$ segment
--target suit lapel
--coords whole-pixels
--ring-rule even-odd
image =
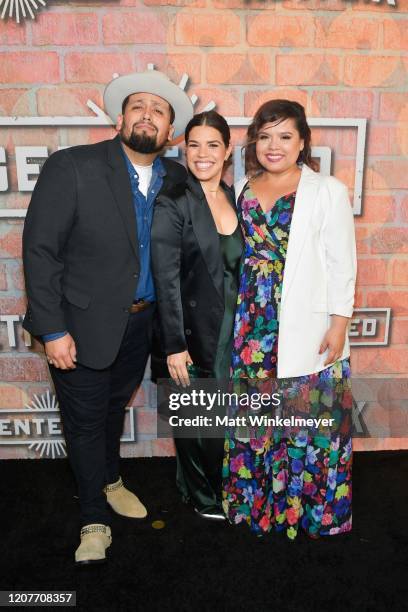
[[[187,196],[193,230],[200,248],[202,255],[215,288],[222,300],[224,301],[224,274],[220,244],[218,233],[210,210],[200,185],[189,176],[188,185]]]
[[[139,252],[137,236],[137,224],[130,181],[128,172],[121,148],[119,135],[108,144],[108,161],[110,168],[108,178],[109,183],[124,224],[131,245],[137,257],[139,256]]]
[[[319,185],[319,175],[303,164],[301,176],[297,190],[295,204],[291,224],[285,265],[282,292],[282,305],[286,298],[295,274],[309,228],[309,222],[311,218],[316,201]]]

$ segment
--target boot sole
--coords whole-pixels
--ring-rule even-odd
[[[104,559],[90,560],[75,561],[75,567],[86,567],[94,565],[99,565],[104,564],[107,562],[107,558]]]
[[[116,515],[126,519],[142,521],[148,519],[149,515],[148,511],[147,514],[143,516],[140,517],[130,516],[122,514],[114,509],[108,501],[107,503],[111,511]]]

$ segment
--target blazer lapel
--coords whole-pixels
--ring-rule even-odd
[[[139,250],[137,236],[137,224],[130,181],[128,172],[121,148],[119,135],[109,143],[108,150],[108,161],[110,168],[108,179],[116,203],[123,220],[128,237],[132,247],[137,257],[139,256]]]
[[[187,182],[189,188],[187,191],[187,196],[194,233],[196,237],[203,257],[215,288],[220,297],[224,302],[224,274],[220,244],[219,238],[215,224],[204,194],[199,183],[190,176]]]
[[[295,274],[296,269],[301,255],[309,227],[309,222],[311,218],[317,197],[319,182],[319,175],[313,171],[307,166],[303,164],[302,171],[296,195],[295,205],[292,218],[285,265],[281,301],[283,305],[286,298]]]

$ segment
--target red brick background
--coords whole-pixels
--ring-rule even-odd
[[[12,20],[0,21],[0,116],[92,115],[85,102],[89,99],[101,106],[103,87],[113,74],[146,68],[149,61],[177,81],[185,71],[189,76],[189,93],[199,96],[198,111],[213,99],[219,111],[228,116],[251,116],[261,102],[273,97],[287,97],[304,103],[309,117],[364,117],[369,118],[362,215],[356,218],[359,255],[357,307],[392,307],[392,322],[389,347],[354,348],[351,355],[354,374],[406,377],[408,360],[407,241],[408,207],[407,185],[408,121],[407,73],[408,59],[408,0],[396,0],[397,7],[365,0],[190,0],[122,0],[111,2],[78,0],[69,2],[58,0],[39,12],[35,20],[16,25]],[[9,348],[6,323],[0,323],[0,418],[7,410],[20,408],[48,388],[47,370],[38,345],[31,350],[25,346],[20,325],[16,325],[18,347]],[[9,191],[0,194],[0,208],[26,208],[30,194],[17,192],[14,146],[46,145],[50,153],[59,146],[98,141],[114,133],[108,128],[1,128],[0,147],[6,148]],[[22,220],[0,220],[0,315],[24,313],[24,288],[20,262]],[[317,129],[313,130],[314,144],[330,146],[334,154],[334,174],[353,188],[356,136],[354,129]],[[136,445],[123,445],[124,455],[171,454],[171,442],[149,440],[153,428],[150,389],[142,389],[133,404],[139,406],[138,429],[146,436]],[[408,438],[356,441],[355,448],[408,448]],[[0,457],[35,457],[39,453],[26,447],[1,446]],[[238,129],[234,138],[242,139],[243,131]],[[5,167],[0,158],[0,174]]]

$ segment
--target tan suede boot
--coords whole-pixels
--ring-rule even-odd
[[[83,527],[80,533],[81,543],[75,553],[75,559],[76,565],[81,565],[102,563],[106,561],[106,550],[111,544],[112,540],[110,527],[102,524],[90,524]]]
[[[147,511],[145,507],[140,501],[136,495],[124,487],[123,481],[121,478],[115,483],[107,485],[104,489],[109,504],[115,512],[123,516],[131,518],[145,518],[147,514]]]

